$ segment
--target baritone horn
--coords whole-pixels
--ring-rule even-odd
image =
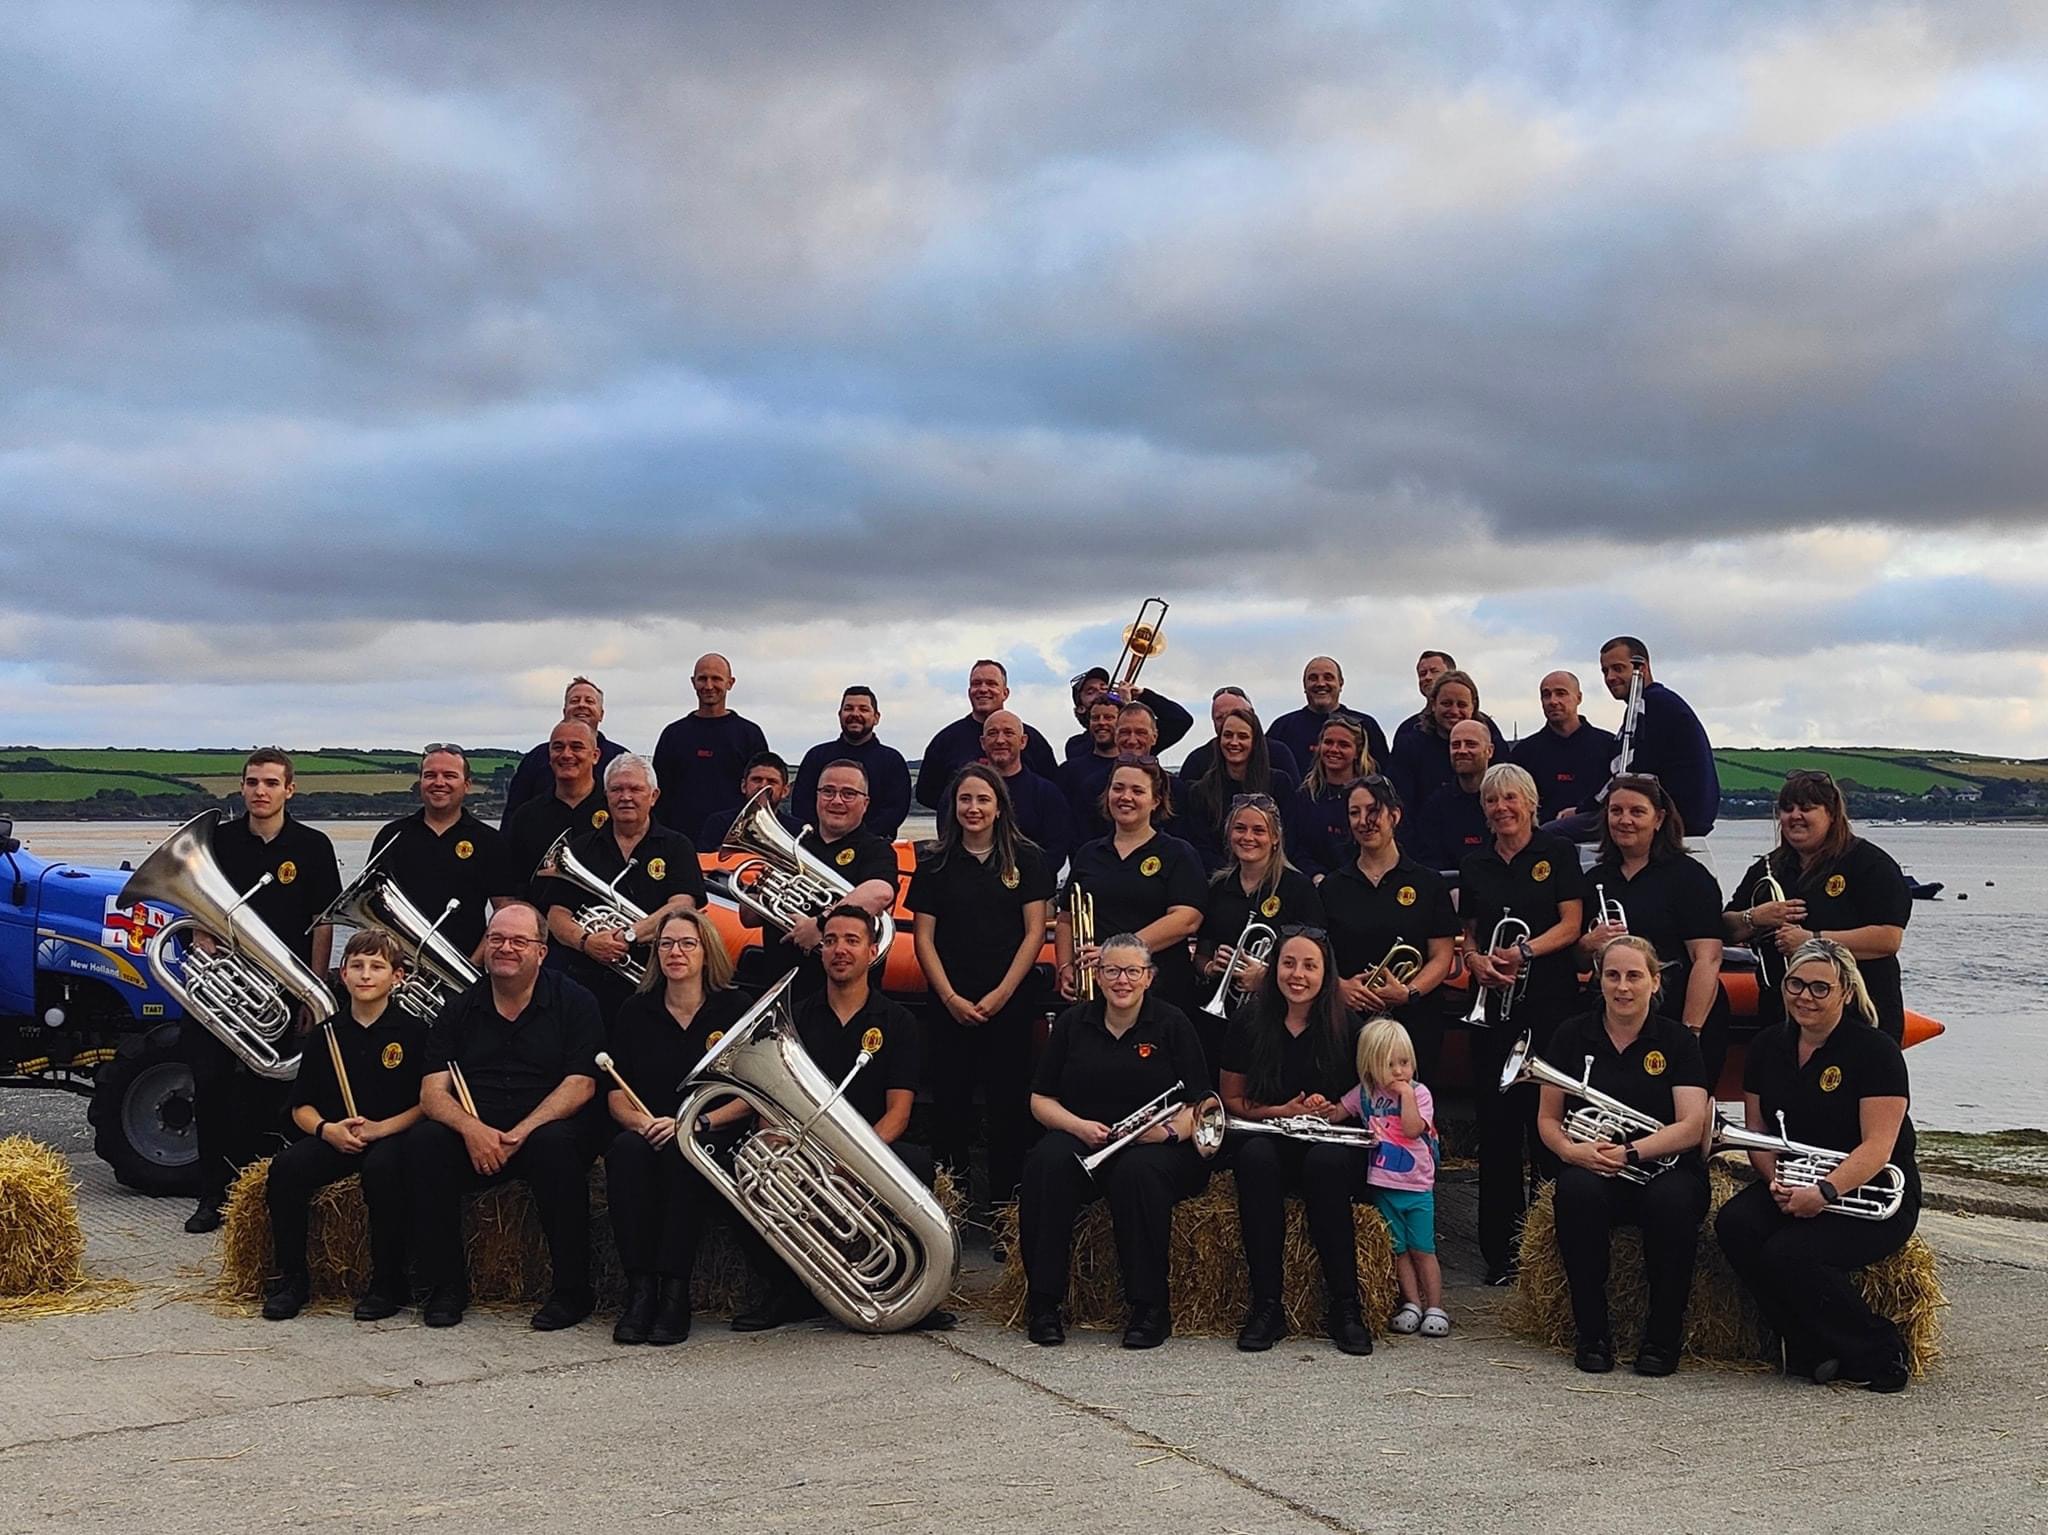
[[[1247,920],[1237,940],[1214,993],[1202,1009],[1206,1014],[1220,1019],[1229,1017],[1230,995],[1246,966],[1252,964],[1264,964],[1270,956],[1278,938],[1276,929],[1252,916]]]
[[[255,1074],[273,1080],[290,1080],[297,1074],[301,1053],[280,1048],[301,1008],[315,1027],[328,1021],[338,1009],[329,988],[246,904],[275,877],[267,874],[247,891],[237,891],[213,855],[211,836],[222,812],[210,808],[180,827],[132,872],[117,899],[124,906],[151,900],[178,907],[187,914],[158,931],[147,947],[146,960],[155,979],[173,999]],[[213,949],[189,942],[180,954],[173,945],[188,935],[205,935]]]
[[[1142,603],[1136,619],[1123,632],[1123,647],[1111,675],[1110,690],[1128,701],[1145,661],[1165,648],[1162,623],[1170,605],[1159,597],[1147,597]]]
[[[1486,1027],[1485,1002],[1489,991],[1498,991],[1501,996],[1499,1023],[1506,1026],[1515,1003],[1526,991],[1529,980],[1529,966],[1526,959],[1514,979],[1502,986],[1475,985],[1474,1003],[1464,1021],[1472,1026]],[[1525,941],[1533,935],[1533,930],[1526,921],[1504,913],[1494,927],[1487,946],[1487,953],[1491,954],[1509,942]]]
[[[450,999],[483,979],[479,971],[439,930],[461,904],[452,898],[438,917],[430,920],[393,880],[375,867],[382,850],[315,922],[389,931],[411,954],[404,964],[404,976],[391,998],[414,1019],[432,1023]]]
[[[1846,1160],[1846,1154],[1789,1140],[1784,1114],[1781,1110],[1777,1116],[1779,1131],[1775,1136],[1716,1119],[1712,1143],[1713,1151],[1768,1152],[1776,1157],[1774,1181],[1792,1189],[1817,1186]],[[1905,1176],[1897,1166],[1887,1163],[1873,1180],[1855,1189],[1842,1191],[1837,1202],[1825,1206],[1822,1212],[1867,1220],[1888,1220],[1900,1210],[1906,1190]]]
[[[775,814],[770,789],[757,792],[736,816],[721,851],[747,855],[726,874],[733,901],[765,923],[785,934],[804,918],[818,920],[849,896],[855,888],[832,868],[801,845],[801,834],[792,835]],[[884,964],[896,934],[893,913],[886,909],[875,916],[877,951],[874,965]]]
[[[637,858],[628,860],[618,875],[609,883],[586,865],[567,847],[572,833],[564,831],[548,848],[534,870],[533,879],[562,879],[598,896],[597,900],[577,910],[573,919],[589,933],[609,932],[623,936],[629,945],[626,953],[606,967],[636,987],[647,977],[647,964],[633,954],[632,929],[649,914],[617,891],[617,886],[638,863]]]
[[[957,1228],[928,1188],[908,1171],[833,1083],[822,1074],[799,1043],[788,998],[794,974],[770,989],[689,1072],[676,1113],[679,1152],[792,1268],[825,1308],[851,1329],[885,1333],[911,1327],[942,1303],[955,1284],[960,1258]],[[759,1126],[738,1145],[729,1167],[690,1128],[713,1102],[738,1096],[758,1114]]]
[[[1594,1056],[1586,1056],[1583,1077],[1576,1080],[1534,1055],[1532,1037],[1525,1032],[1504,1065],[1498,1087],[1503,1092],[1526,1081],[1554,1087],[1581,1104],[1564,1117],[1565,1132],[1574,1142],[1623,1145],[1668,1127],[1664,1123],[1589,1085]],[[1623,1166],[1617,1175],[1627,1181],[1645,1185],[1677,1163],[1678,1152],[1633,1167]]]

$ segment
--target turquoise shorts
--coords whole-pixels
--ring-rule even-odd
[[[1369,1199],[1385,1220],[1391,1234],[1393,1251],[1397,1256],[1410,1251],[1435,1254],[1434,1201],[1433,1191],[1401,1190],[1373,1186],[1368,1188]]]

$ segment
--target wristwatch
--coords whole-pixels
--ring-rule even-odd
[[[1630,1143],[1625,1150],[1625,1165],[1632,1169],[1641,1167],[1641,1157],[1635,1145]]]
[[[1173,1125],[1169,1123],[1164,1126],[1166,1133],[1166,1144],[1176,1144],[1179,1138],[1177,1131]]]
[[[1533,963],[1535,956],[1529,940],[1527,938],[1517,939],[1517,945],[1522,961],[1525,965]]]
[[[1815,1185],[1827,1205],[1832,1206],[1838,1204],[1843,1196],[1831,1181],[1827,1179],[1821,1179]]]
[[[694,1130],[696,1135],[701,1138],[710,1135],[714,1128],[709,1114],[705,1113],[698,1116],[694,1122]]]

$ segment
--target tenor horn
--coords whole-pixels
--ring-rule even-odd
[[[773,986],[688,1074],[676,1116],[680,1153],[790,1266],[825,1308],[850,1329],[888,1333],[912,1326],[943,1302],[955,1284],[960,1258],[958,1231],[930,1190],[909,1172],[799,1044],[788,997],[794,974]],[[690,1128],[709,1103],[736,1095],[757,1113],[760,1125],[737,1147],[729,1168]]]
[[[1206,1014],[1221,1019],[1229,1016],[1231,991],[1248,964],[1262,964],[1269,958],[1278,939],[1276,929],[1252,916],[1247,919],[1232,949],[1231,957],[1222,974],[1215,992],[1201,1010]]]
[[[1095,999],[1097,983],[1094,965],[1082,962],[1082,951],[1096,942],[1093,896],[1077,883],[1070,882],[1068,890],[1070,933],[1075,965],[1075,994],[1078,1001],[1087,1002]]]
[[[1137,618],[1122,632],[1123,647],[1111,672],[1110,690],[1123,699],[1129,700],[1146,659],[1164,650],[1163,621],[1170,605],[1159,597],[1148,597],[1142,602]]]
[[[728,884],[735,902],[766,924],[786,934],[803,918],[819,919],[850,895],[854,887],[833,869],[801,845],[800,835],[792,835],[775,813],[770,789],[757,792],[736,816],[721,851],[747,855],[727,873]],[[877,951],[873,964],[883,964],[895,937],[894,915],[887,909],[876,915]]]
[[[431,1023],[451,999],[483,979],[480,973],[439,930],[461,904],[452,898],[439,916],[430,921],[394,880],[375,867],[375,858],[315,922],[389,931],[409,953],[402,979],[391,998],[413,1018]]]
[[[1779,1133],[1775,1136],[1716,1119],[1712,1143],[1713,1151],[1768,1152],[1776,1157],[1774,1180],[1787,1188],[1813,1187],[1826,1178],[1847,1159],[1845,1153],[1795,1142],[1787,1134],[1784,1112],[1777,1113]],[[1903,1172],[1888,1162],[1874,1179],[1856,1189],[1842,1191],[1838,1200],[1825,1206],[1822,1212],[1867,1220],[1886,1220],[1898,1213],[1907,1188]]]
[[[327,986],[245,903],[274,878],[267,874],[247,891],[237,891],[214,857],[210,836],[222,813],[209,808],[177,830],[133,871],[117,899],[124,907],[148,900],[176,906],[187,914],[158,931],[145,950],[151,974],[170,996],[255,1074],[275,1081],[295,1078],[301,1054],[280,1048],[301,1007],[316,1027],[333,1017],[338,1007]],[[214,953],[194,943],[176,953],[174,943],[190,934],[204,934],[212,941]]]
[[[575,921],[589,933],[609,932],[624,935],[629,943],[626,953],[606,967],[634,986],[638,987],[647,975],[646,962],[634,956],[631,935],[634,926],[649,915],[615,888],[637,864],[638,859],[630,859],[612,881],[606,881],[586,865],[567,847],[572,833],[564,832],[549,846],[534,871],[534,879],[558,878],[577,885],[599,898],[575,912]]]
[[[1668,1126],[1628,1104],[1589,1086],[1594,1057],[1586,1056],[1583,1078],[1575,1079],[1534,1055],[1531,1034],[1524,1033],[1503,1067],[1498,1087],[1502,1093],[1521,1083],[1532,1082],[1560,1089],[1569,1098],[1578,1099],[1581,1105],[1565,1116],[1563,1127],[1574,1142],[1625,1145]],[[1637,1166],[1618,1169],[1618,1177],[1645,1185],[1677,1163],[1679,1153],[1675,1152]]]

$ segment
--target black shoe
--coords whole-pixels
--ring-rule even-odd
[[[1237,1339],[1237,1349],[1246,1352],[1261,1352],[1269,1350],[1288,1333],[1283,1307],[1277,1299],[1263,1300],[1254,1298]]]
[[[1832,1358],[1823,1360],[1813,1368],[1812,1379],[1817,1384],[1828,1385],[1838,1381],[1843,1384],[1861,1386],[1880,1393],[1891,1394],[1904,1390],[1910,1379],[1910,1371],[1903,1354],[1892,1354],[1876,1366],[1847,1367],[1841,1360]]]
[[[1908,1362],[1903,1353],[1893,1355],[1871,1372],[1871,1377],[1866,1384],[1870,1391],[1882,1394],[1893,1394],[1905,1390],[1909,1383],[1911,1374]]]
[[[1343,1354],[1368,1357],[1373,1352],[1374,1340],[1371,1330],[1363,1321],[1361,1307],[1356,1298],[1335,1305],[1327,1315],[1325,1322],[1327,1334]]]
[[[595,1306],[594,1295],[586,1290],[556,1291],[532,1316],[530,1326],[535,1330],[545,1332],[559,1330],[577,1325],[590,1316]]]
[[[221,1201],[216,1197],[202,1196],[194,1211],[184,1222],[184,1230],[189,1234],[204,1234],[217,1230],[222,1224],[223,1218]]]
[[[266,1288],[262,1309],[264,1319],[272,1321],[290,1320],[298,1315],[310,1297],[310,1280],[306,1274],[284,1275],[270,1282]]]
[[[663,1276],[659,1281],[652,1321],[646,1333],[646,1343],[657,1346],[669,1346],[685,1340],[689,1335],[692,1318],[689,1281],[686,1277]]]
[[[452,1327],[461,1324],[468,1299],[466,1288],[460,1285],[437,1285],[430,1290],[422,1309],[422,1324],[430,1328]]]
[[[1121,1344],[1125,1349],[1149,1349],[1161,1345],[1171,1334],[1171,1317],[1169,1307],[1159,1304],[1132,1306]]]
[[[613,1332],[613,1342],[624,1345],[646,1344],[653,1323],[656,1304],[656,1286],[652,1275],[629,1275],[626,1298]]]
[[[1029,1305],[1027,1327],[1027,1335],[1033,1344],[1046,1347],[1061,1346],[1065,1341],[1065,1333],[1058,1302],[1032,1300]]]
[[[952,1331],[958,1326],[957,1314],[942,1308],[933,1310],[907,1330],[918,1331]]]
[[[388,1283],[373,1276],[369,1286],[355,1304],[353,1312],[354,1319],[360,1322],[373,1322],[387,1319],[403,1309],[410,1298],[404,1282]]]
[[[770,1330],[792,1323],[815,1318],[823,1314],[822,1307],[809,1292],[800,1288],[776,1288],[759,1304],[734,1316],[730,1324],[731,1330],[738,1332],[754,1332]]]
[[[1575,1354],[1575,1364],[1579,1370],[1586,1373],[1603,1374],[1611,1372],[1614,1366],[1614,1360],[1611,1342],[1605,1339],[1579,1342]]]
[[[1663,1377],[1672,1375],[1678,1367],[1678,1353],[1673,1350],[1646,1342],[1640,1347],[1633,1364],[1634,1374],[1647,1377]]]

